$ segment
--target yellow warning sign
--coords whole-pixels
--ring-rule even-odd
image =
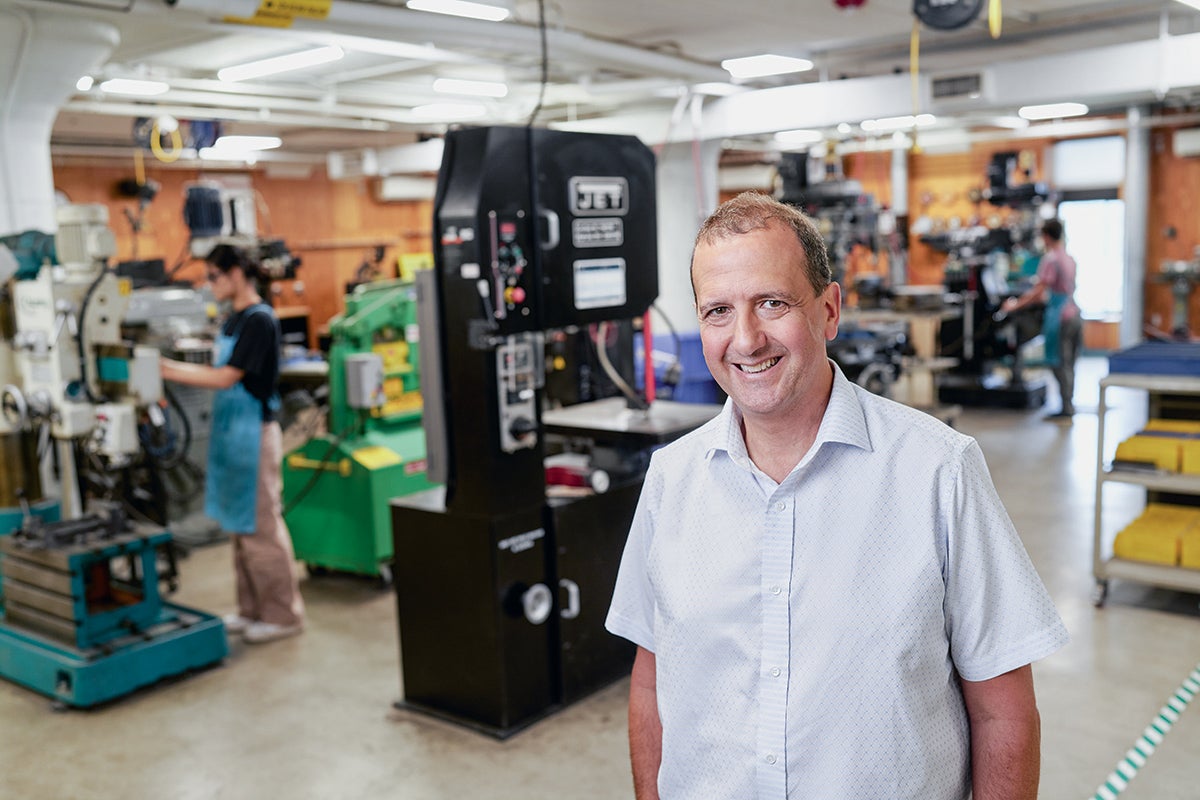
[[[262,0],[259,9],[259,13],[281,14],[293,17],[299,17],[318,20],[327,18],[332,4],[332,0]]]
[[[260,10],[252,17],[239,17],[227,16],[223,18],[224,22],[231,24],[253,25],[262,27],[287,28],[291,26],[294,18],[290,15],[278,14],[265,14]]]
[[[320,20],[327,19],[333,0],[262,0],[253,17],[225,16],[222,21],[232,24],[256,25],[265,27],[286,28],[291,26],[293,21],[297,17]]]

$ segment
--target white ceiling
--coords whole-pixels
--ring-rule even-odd
[[[434,77],[480,78],[507,82],[508,97],[486,101],[486,116],[471,122],[524,124],[537,104],[542,80],[537,0],[507,0],[514,14],[508,21],[491,23],[408,10],[401,0],[334,0],[326,20],[295,18],[287,29],[222,23],[223,14],[252,14],[258,0],[3,0],[58,15],[100,17],[119,28],[120,43],[94,77],[154,77],[170,83],[169,93],[136,103],[95,89],[75,94],[60,113],[53,131],[54,153],[128,156],[134,117],[169,112],[182,119],[221,119],[226,133],[275,134],[284,145],[263,158],[319,161],[330,151],[403,144],[445,130],[445,121],[418,119],[413,107],[450,98],[432,91]],[[728,78],[719,65],[722,59],[765,52],[807,57],[817,64],[813,71],[747,83],[750,89],[887,75],[908,71],[912,0],[867,0],[860,8],[840,9],[834,0],[748,0],[545,0],[549,77],[537,122],[541,125],[637,112],[667,116],[692,84]],[[920,72],[935,74],[1200,31],[1200,12],[1173,0],[1002,0],[1003,24],[999,40],[987,32],[987,6],[971,26],[951,33],[921,28]],[[221,83],[215,74],[222,67],[329,43],[340,44],[347,56],[336,63],[238,84]]]

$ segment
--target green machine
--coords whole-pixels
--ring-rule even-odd
[[[381,577],[389,585],[393,552],[389,499],[433,487],[427,479],[417,347],[417,308],[414,284],[398,280],[362,284],[346,297],[346,311],[330,322],[328,431],[287,454],[283,464],[283,500],[296,555],[313,574],[329,569]]]

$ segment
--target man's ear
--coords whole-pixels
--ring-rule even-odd
[[[827,316],[824,331],[826,340],[830,341],[837,337],[842,302],[841,287],[837,282],[831,282],[821,295],[822,306]]]

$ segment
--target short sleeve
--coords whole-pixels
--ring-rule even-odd
[[[662,472],[652,457],[620,564],[612,601],[605,625],[611,633],[626,639],[651,652],[655,651],[654,628],[654,592],[649,579],[648,561],[655,528],[655,508],[661,496]]]
[[[271,372],[277,359],[276,352],[278,348],[275,323],[271,315],[266,312],[247,313],[241,321],[240,330],[228,362],[232,366],[252,375],[260,375]]]
[[[1068,642],[1068,634],[995,489],[978,444],[972,440],[962,453],[960,466],[950,485],[951,520],[947,533],[946,618],[952,658],[959,674],[968,681],[986,680],[1048,656]]]

